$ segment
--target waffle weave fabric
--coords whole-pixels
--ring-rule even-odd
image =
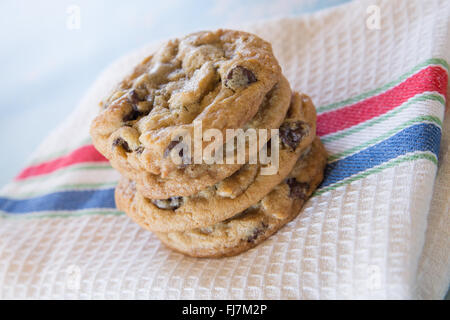
[[[317,107],[317,131],[330,155],[324,181],[297,218],[261,245],[239,256],[221,259],[199,259],[189,258],[165,248],[153,234],[142,229],[115,208],[113,194],[119,176],[93,147],[88,132],[90,122],[97,112],[97,104],[118,80],[156,46],[150,45],[117,61],[100,76],[70,117],[49,136],[36,151],[28,167],[0,191],[0,298],[117,299],[360,299],[439,299],[446,293],[450,278],[450,217],[449,212],[450,182],[450,113],[444,120],[448,83],[450,44],[450,3],[446,1],[393,0],[389,1],[359,1],[306,16],[278,19],[235,28],[253,32],[272,43],[275,54],[293,89],[309,94]],[[369,22],[378,11],[380,15],[379,27]]]

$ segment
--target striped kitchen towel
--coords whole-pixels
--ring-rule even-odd
[[[304,208],[300,216],[258,247],[236,257],[220,259],[193,259],[168,250],[150,233],[141,229],[115,207],[113,192],[119,176],[93,147],[88,134],[89,123],[98,110],[97,103],[130,68],[156,46],[150,45],[119,60],[102,74],[70,117],[46,139],[36,151],[29,165],[0,192],[0,298],[73,298],[242,299],[429,298],[442,298],[450,279],[449,186],[448,126],[443,126],[448,84],[450,2],[446,1],[360,1],[307,16],[272,20],[245,26],[230,26],[256,33],[271,42],[285,74],[294,89],[310,94],[318,108],[318,133],[330,154],[325,180]],[[439,188],[433,190],[437,169]],[[370,22],[379,14],[379,24]]]

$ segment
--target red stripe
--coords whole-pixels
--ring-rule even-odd
[[[321,136],[337,132],[343,130],[381,115],[393,109],[418,94],[429,91],[437,92],[445,96],[446,92],[448,78],[446,71],[442,67],[436,66],[430,66],[415,74],[396,86],[381,94],[342,108],[318,115],[317,120],[317,133]]]
[[[65,167],[79,163],[88,162],[107,162],[108,160],[104,157],[95,149],[93,145],[85,145],[73,151],[69,154],[43,163],[25,168],[16,178],[16,180],[20,180],[26,178],[50,173],[61,168]]]

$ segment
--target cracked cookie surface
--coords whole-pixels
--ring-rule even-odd
[[[116,189],[116,201],[118,208],[126,212],[137,223],[148,230],[161,232],[178,231],[208,226],[228,218],[256,203],[267,194],[287,176],[294,166],[300,156],[311,144],[315,137],[316,123],[316,116],[315,109],[308,96],[295,93],[292,98],[291,105],[282,126],[286,129],[280,130],[279,149],[279,168],[275,175],[262,175],[260,171],[261,164],[246,164],[231,176],[193,195],[182,197],[178,196],[165,199],[150,199],[145,197],[140,190],[140,186],[127,179],[122,179]]]
[[[255,116],[266,95],[281,79],[281,69],[273,55],[271,45],[255,35],[239,31],[227,30],[219,30],[212,32],[197,32],[182,38],[168,41],[156,52],[142,61],[127,78],[126,77],[102,104],[102,111],[94,120],[91,126],[91,134],[95,147],[112,162],[125,162],[136,170],[145,171],[163,178],[179,168],[164,154],[176,135],[181,131],[193,133],[193,120],[202,120],[203,130],[213,128],[224,131],[230,128],[241,128]]]
[[[193,195],[208,187],[212,186],[239,170],[242,164],[194,164],[172,171],[167,177],[163,178],[145,171],[136,169],[120,158],[111,160],[112,166],[122,173],[126,177],[136,182],[142,194],[151,199],[166,199],[176,196],[188,196]],[[252,129],[267,129],[268,134],[266,139],[270,138],[270,129],[278,129],[286,116],[291,100],[292,94],[287,80],[283,76],[280,80],[274,87],[265,97],[256,115],[248,122],[244,125],[243,130]],[[252,150],[246,145],[246,162]],[[302,102],[306,104],[312,104],[308,107],[313,109],[312,102]],[[259,143],[264,143],[260,139]],[[260,151],[256,148],[256,152]]]

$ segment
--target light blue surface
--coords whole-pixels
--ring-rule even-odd
[[[241,1],[237,0],[227,1],[76,1],[30,1],[1,1],[0,6],[1,71],[0,86],[0,122],[2,154],[0,161],[0,186],[5,184],[23,167],[31,152],[49,132],[68,115],[100,72],[114,60],[127,52],[153,41],[201,29],[212,29],[235,23],[246,23],[260,19],[311,12],[330,6],[341,4],[349,0],[295,0],[273,1],[267,0]],[[80,29],[71,30],[66,24],[71,15],[66,11],[72,4],[80,8]]]

